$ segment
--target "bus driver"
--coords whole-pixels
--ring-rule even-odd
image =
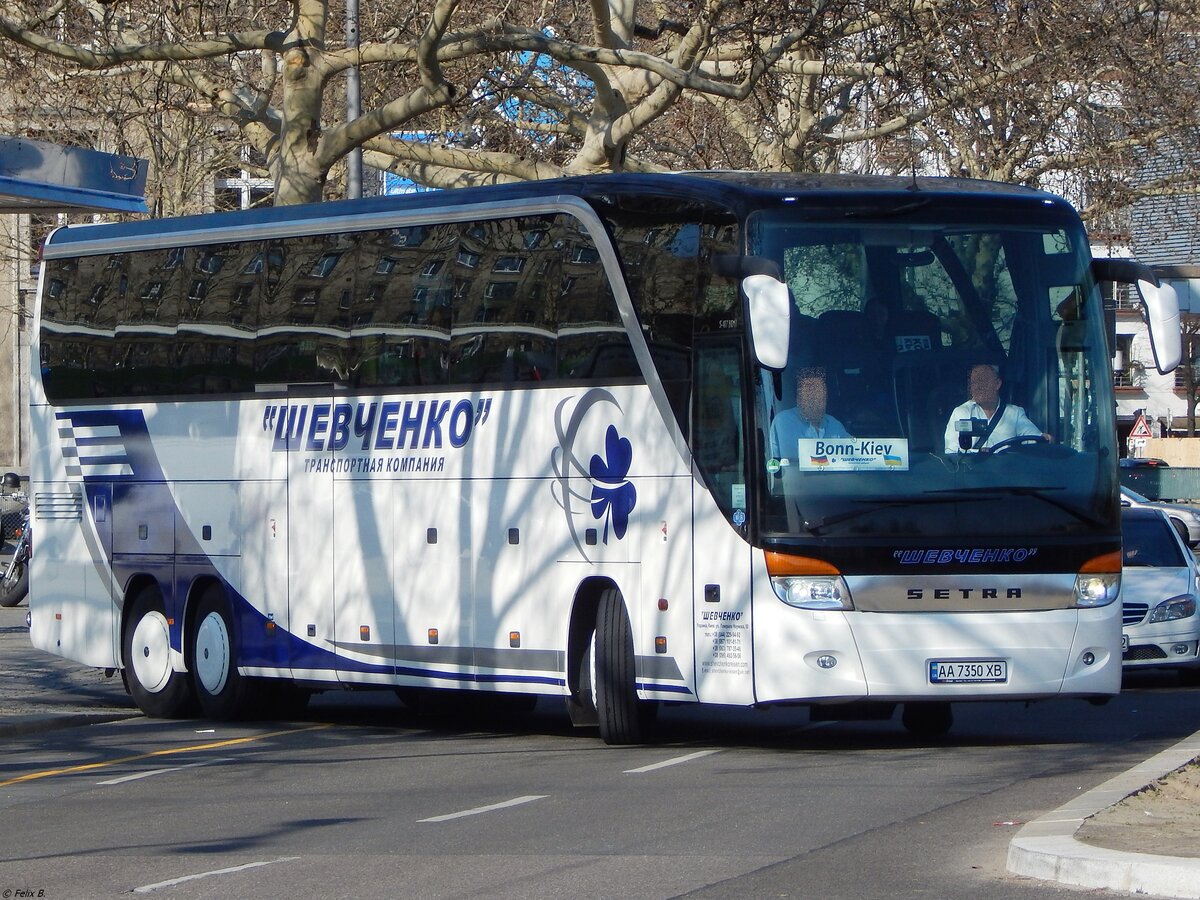
[[[968,379],[969,400],[955,408],[951,413],[945,431],[945,453],[950,454],[986,450],[1008,439],[1024,435],[1037,436],[1049,441],[1051,436],[1041,431],[1029,418],[1022,407],[1001,400],[999,394],[1002,383],[997,365],[981,363],[972,366]]]

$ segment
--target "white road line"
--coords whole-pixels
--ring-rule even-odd
[[[219,763],[234,761],[232,758],[220,758],[207,760],[184,765],[147,771],[133,774],[96,783],[101,786],[108,786],[120,784],[158,775],[165,774],[182,770],[207,766]]]
[[[418,823],[434,823],[481,814],[497,810],[524,804],[546,798],[549,795],[530,795],[516,798],[503,802],[453,813],[418,820]]]
[[[721,752],[721,749],[711,749],[709,750],[699,751],[682,756],[669,759],[656,763],[628,770],[625,770],[624,774],[639,774],[675,765],[684,763]]]
[[[301,857],[286,857],[278,859],[254,862],[207,872],[184,876],[179,878],[134,888],[133,893],[149,893],[165,888],[173,887],[188,882],[212,876],[231,874],[283,862],[299,859]]]

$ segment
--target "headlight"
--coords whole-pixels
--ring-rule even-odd
[[[772,576],[771,581],[774,591],[781,600],[791,606],[807,609],[852,610],[853,606],[848,588],[842,577],[785,576]]]
[[[1164,601],[1156,605],[1151,612],[1148,619],[1149,623],[1164,622],[1187,618],[1194,615],[1196,611],[1196,596],[1191,594],[1185,594]]]
[[[1074,587],[1075,607],[1093,608],[1107,606],[1117,599],[1120,588],[1120,575],[1113,573],[1078,573]]]

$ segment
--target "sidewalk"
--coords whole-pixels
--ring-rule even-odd
[[[23,604],[15,608],[0,608],[0,741],[15,735],[110,721],[141,715],[125,692],[119,673],[108,679],[103,672],[80,666],[33,648],[30,642],[26,619],[27,607]]]
[[[1120,804],[1125,798],[1151,785],[1200,756],[1200,731],[1183,741],[1084,794],[1060,808],[1024,825],[1010,843],[1007,869],[1013,873],[1072,885],[1175,898],[1200,898],[1200,835],[1176,835],[1174,843],[1192,846],[1193,857],[1163,856],[1117,848],[1142,846],[1151,842],[1138,833],[1139,826],[1117,816],[1115,826],[1107,827],[1092,836],[1103,839],[1104,847],[1082,842],[1075,837],[1088,818]],[[1184,820],[1195,815],[1194,801],[1168,796],[1170,792],[1158,791],[1147,794],[1145,814],[1170,828],[1194,831],[1196,826]]]
[[[1129,850],[1172,843],[1161,841],[1162,828],[1147,838],[1135,817],[1115,817],[1101,829],[1085,828],[1085,821],[1200,756],[1200,732],[1021,828],[1009,845],[1008,870],[1015,874],[1080,886],[1178,898],[1200,898],[1200,830],[1200,817],[1196,798],[1171,798],[1167,792],[1146,792],[1138,797],[1153,819],[1168,830],[1176,845],[1192,848],[1195,858],[1150,855]],[[124,690],[119,674],[112,677],[32,648],[25,623],[26,606],[0,610],[0,742],[22,734],[114,721],[141,715]],[[1075,835],[1082,828],[1096,832],[1089,837],[1103,846],[1080,842]]]
[[[1200,756],[1200,731],[1153,757],[1021,828],[1008,846],[1008,870],[1016,874],[1090,888],[1100,888],[1175,898],[1200,898],[1200,839],[1194,842],[1195,857],[1174,857],[1109,848],[1113,845],[1150,849],[1158,843],[1151,829],[1128,823],[1105,831],[1105,847],[1086,844],[1074,837],[1087,818],[1108,809]],[[1161,809],[1156,817],[1159,822],[1172,821],[1171,809]],[[1150,798],[1148,814],[1152,814],[1156,799]]]

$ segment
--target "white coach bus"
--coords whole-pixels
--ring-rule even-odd
[[[618,175],[59,230],[45,244],[34,341],[31,626],[34,645],[91,666],[122,670],[131,695],[148,715],[245,716],[263,697],[348,686],[563,696],[575,723],[596,725],[607,743],[642,741],[657,702],[811,706],[814,718],[889,715],[901,703],[906,727],[931,734],[950,728],[953,701],[1112,696],[1120,684],[1120,542],[1113,390],[1101,279],[1140,283],[1161,370],[1177,364],[1180,340],[1173,293],[1135,263],[1092,262],[1081,221],[1065,201],[1033,190],[968,181],[720,174]],[[1004,407],[978,415],[967,408],[968,373],[982,364]]]

